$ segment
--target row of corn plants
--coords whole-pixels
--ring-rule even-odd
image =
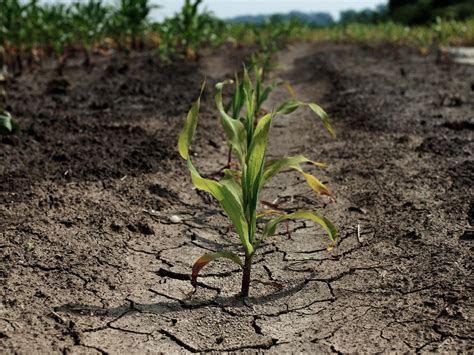
[[[17,74],[22,72],[25,61],[30,65],[41,60],[44,56],[56,56],[60,65],[72,51],[82,51],[85,55],[87,65],[90,61],[90,54],[94,47],[112,38],[120,45],[124,42],[131,42],[132,46],[136,46],[142,36],[148,16],[152,8],[148,0],[118,0],[116,6],[105,5],[101,0],[91,0],[74,2],[68,5],[61,3],[41,3],[37,0],[24,1],[16,0],[2,0],[0,16],[0,32],[1,62]]]
[[[234,79],[218,83],[215,88],[215,103],[231,154],[237,162],[224,168],[222,178],[215,180],[202,177],[192,162],[190,149],[197,126],[202,92],[206,89],[203,83],[201,93],[190,109],[179,138],[178,149],[181,156],[187,163],[193,185],[198,189],[207,192],[216,199],[231,222],[241,242],[243,258],[230,250],[221,250],[203,255],[193,264],[191,282],[196,288],[198,275],[201,269],[211,261],[222,258],[231,260],[242,268],[241,296],[248,298],[251,279],[252,260],[258,250],[276,231],[279,224],[290,220],[307,219],[319,224],[326,232],[331,242],[336,244],[337,230],[329,219],[312,211],[299,211],[288,214],[278,210],[259,210],[260,195],[267,183],[280,172],[287,170],[294,170],[303,176],[311,189],[318,195],[331,195],[329,189],[315,176],[303,170],[305,164],[314,165],[323,169],[324,164],[309,159],[301,155],[271,160],[267,159],[267,148],[272,122],[280,117],[304,108],[311,110],[319,118],[330,135],[335,136],[328,117],[322,108],[314,103],[308,103],[297,100],[294,91],[287,82],[266,83],[264,62],[254,61],[250,70],[244,69],[242,79],[237,74]],[[275,87],[284,84],[290,93],[291,99],[281,103],[277,109],[265,114],[261,114],[263,105]],[[223,102],[223,90],[227,85],[232,91],[230,105],[226,108]],[[265,54],[268,58],[273,51],[266,49],[270,52]]]
[[[53,56],[57,58],[60,70],[64,65],[65,60],[74,53],[80,52],[84,54],[86,66],[90,64],[91,52],[103,49],[133,50],[158,47],[163,58],[170,59],[186,56],[195,58],[200,47],[222,43],[224,23],[214,18],[210,13],[199,11],[202,0],[185,0],[181,11],[174,16],[160,23],[151,23],[150,18],[151,11],[155,8],[149,0],[116,0],[114,5],[101,0],[93,0],[75,1],[70,4],[60,3],[41,3],[37,0],[24,1],[18,0],[0,0],[0,67],[7,66],[9,70],[20,75],[26,63],[30,67],[41,63],[42,58]]]
[[[218,20],[209,12],[200,10],[203,0],[184,0],[181,11],[174,16],[159,23],[150,21],[150,15],[154,7],[149,0],[116,0],[111,3],[104,0],[78,0],[68,4],[57,2],[41,2],[37,0],[0,0],[0,66],[6,66],[14,73],[21,73],[26,63],[30,67],[40,64],[43,57],[56,56],[60,70],[69,56],[76,52],[82,52],[85,58],[84,64],[89,65],[91,53],[103,49],[115,48],[121,50],[149,48],[158,48],[161,58],[170,61],[184,57],[197,59],[202,48],[229,42],[237,45],[248,44],[258,44],[262,50],[260,56],[279,50],[284,43],[292,40],[303,39],[318,41],[324,40],[372,43],[391,42],[410,45],[427,49],[435,39],[442,45],[453,45],[474,44],[474,20],[460,21],[439,20],[430,26],[408,27],[390,22],[373,25],[355,23],[324,28],[313,28],[297,20],[281,21],[269,20],[261,25],[228,23]],[[268,58],[262,57],[260,61],[268,64]]]
[[[407,26],[393,22],[389,22],[377,24],[361,24],[355,23],[316,29],[307,28],[300,33],[300,38],[316,41],[351,42],[378,45],[376,44],[391,43],[415,47],[424,52],[435,42],[442,46],[451,46],[474,45],[474,19],[464,21],[446,20],[438,19],[434,24],[423,26]]]

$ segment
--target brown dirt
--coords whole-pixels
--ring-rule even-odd
[[[256,349],[271,352],[335,352],[474,351],[473,290],[473,157],[474,67],[455,65],[434,65],[434,58],[424,58],[404,48],[298,44],[281,53],[274,76],[292,81],[301,99],[321,102],[330,111],[339,138],[331,140],[311,114],[302,110],[275,123],[269,155],[276,156],[301,153],[330,164],[328,170],[315,172],[336,192],[337,204],[311,195],[301,179],[292,173],[281,174],[268,188],[264,198],[289,211],[299,208],[315,209],[331,218],[340,229],[341,241],[331,254],[321,231],[310,223],[292,223],[292,240],[287,239],[284,228],[259,251],[255,262],[249,307],[238,299],[240,271],[224,260],[205,267],[198,292],[192,296],[189,275],[193,260],[206,251],[224,248],[238,250],[238,241],[217,206],[205,195],[191,189],[188,174],[175,149],[178,131],[205,75],[210,85],[237,70],[244,54],[228,49],[225,55],[212,55],[200,63],[161,67],[151,53],[103,60],[88,73],[79,67],[66,68],[65,81],[57,79],[50,69],[25,77],[9,88],[9,107],[24,128],[18,135],[2,138],[0,145],[0,256],[1,260],[0,349],[2,353],[142,353]],[[227,150],[217,123],[211,90],[204,97],[198,135],[194,147],[195,161],[202,172],[210,174],[225,164]],[[277,91],[265,107],[270,110],[286,93]],[[170,215],[179,215],[183,221],[176,225],[169,222]]]

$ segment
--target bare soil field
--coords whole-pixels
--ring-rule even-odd
[[[324,233],[312,223],[290,223],[291,241],[283,228],[256,255],[248,306],[238,296],[241,274],[237,266],[221,260],[203,268],[196,294],[189,281],[191,265],[204,252],[223,248],[239,251],[239,241],[215,203],[206,195],[192,189],[187,170],[176,151],[177,135],[205,76],[208,82],[193,150],[195,164],[209,176],[226,164],[227,150],[217,119],[211,87],[237,70],[248,53],[229,48],[196,62],[162,67],[153,52],[100,60],[90,72],[79,66],[68,66],[62,79],[47,69],[21,77],[9,89],[9,108],[24,129],[18,134],[0,139],[0,352],[8,354],[125,354],[234,351],[337,353],[360,352],[474,352],[474,293],[473,260],[474,238],[473,158],[474,138],[474,66],[435,63],[434,57],[422,57],[407,48],[300,43],[280,53],[273,77],[292,81],[300,100],[316,101],[329,111],[338,137],[332,140],[311,113],[301,110],[277,120],[272,129],[270,156],[301,154],[329,164],[326,170],[314,172],[334,191],[336,203],[308,192],[305,182],[293,173],[283,173],[266,189],[264,199],[285,210],[313,209],[329,217],[341,231],[338,246],[330,253]],[[266,106],[267,111],[288,95],[277,90]],[[181,223],[170,223],[172,214],[181,217]]]

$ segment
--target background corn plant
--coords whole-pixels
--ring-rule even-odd
[[[181,157],[186,160],[193,184],[196,188],[210,193],[219,203],[231,221],[241,241],[245,255],[244,261],[236,254],[229,251],[219,251],[203,255],[195,262],[192,272],[192,282],[195,287],[199,271],[209,262],[218,258],[225,258],[231,260],[243,268],[243,272],[241,293],[244,298],[248,297],[249,291],[252,259],[256,251],[264,241],[275,233],[278,224],[287,220],[308,219],[317,223],[326,231],[331,241],[335,244],[337,237],[337,231],[331,222],[326,218],[310,211],[301,211],[289,214],[271,210],[257,212],[261,191],[269,180],[278,173],[284,170],[293,169],[302,174],[311,188],[318,194],[330,195],[330,191],[319,179],[303,170],[302,165],[308,163],[321,167],[325,165],[310,160],[303,156],[286,157],[276,160],[266,161],[266,150],[272,121],[278,117],[295,111],[300,107],[308,107],[318,115],[329,132],[334,135],[327,115],[324,110],[314,103],[306,103],[295,100],[283,102],[278,109],[257,119],[259,94],[246,70],[242,83],[230,81],[222,82],[216,85],[215,103],[220,114],[220,121],[225,132],[228,144],[239,164],[239,169],[224,169],[224,177],[220,180],[203,178],[192,163],[189,150],[197,126],[200,103],[200,98],[193,104],[179,138],[178,146]],[[224,85],[234,85],[233,101],[229,114],[224,108],[222,94]],[[257,232],[257,223],[260,218],[272,216],[277,216],[267,221],[260,233]],[[244,117],[239,117],[244,105],[246,113]],[[256,76],[262,69],[256,68]]]
[[[225,32],[226,26],[224,22],[217,19],[210,13],[206,11],[200,11],[199,7],[202,3],[202,0],[185,0],[180,12],[173,17],[165,19],[163,23],[154,25],[153,28],[159,33],[160,39],[160,44],[159,48],[162,59],[172,60],[177,57],[186,57],[190,59],[197,59],[199,56],[199,50],[209,46],[215,46],[223,43],[225,38],[223,35]]]
[[[8,111],[0,111],[0,135],[5,135],[13,133],[19,129],[17,128],[19,128],[17,123]]]
[[[147,25],[148,17],[152,9],[157,7],[151,5],[149,0],[120,0],[118,8],[115,17],[116,17],[115,22],[116,27],[115,28],[122,36],[125,35],[130,37],[132,50],[143,46],[143,38],[142,36]]]
[[[93,45],[97,43],[106,31],[108,23],[108,16],[109,10],[107,7],[103,6],[101,0],[89,0],[86,2],[77,2],[72,5],[72,21],[75,25],[75,40],[81,44],[85,57],[85,65],[90,66],[90,58]]]

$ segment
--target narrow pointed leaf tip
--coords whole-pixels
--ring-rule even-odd
[[[300,107],[305,106],[309,107],[320,119],[326,129],[334,139],[336,136],[334,129],[332,128],[328,114],[318,105],[314,103],[307,103],[299,101],[287,101],[279,106],[277,110],[277,114],[286,115],[294,112]]]
[[[336,136],[335,132],[332,127],[330,121],[328,114],[318,105],[314,103],[309,103],[308,105],[312,111],[320,117],[323,124],[332,137],[335,138]]]
[[[205,87],[205,80],[201,87],[200,95],[196,101],[195,101],[187,115],[186,121],[182,130],[179,136],[178,148],[180,155],[184,160],[188,160],[189,156],[189,146],[191,145],[195,132],[198,120],[200,104],[201,97]]]
[[[212,261],[221,258],[225,258],[230,260],[243,268],[243,264],[240,258],[234,253],[226,251],[221,251],[219,252],[209,253],[205,254],[198,259],[194,264],[192,268],[191,284],[195,289],[197,286],[197,278],[199,273],[202,268]]]

